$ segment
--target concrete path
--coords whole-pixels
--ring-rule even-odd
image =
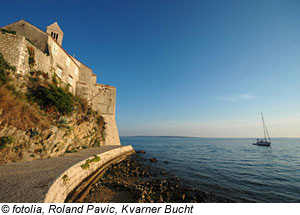
[[[42,202],[44,197],[52,183],[65,171],[72,166],[81,161],[96,154],[98,154],[114,149],[119,148],[124,146],[117,145],[119,146],[105,146],[97,148],[92,148],[86,149],[76,153],[68,153],[63,156],[59,157],[46,159],[42,160],[37,160],[26,162],[15,163],[0,165],[0,202]]]

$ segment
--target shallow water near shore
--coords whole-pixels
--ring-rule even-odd
[[[264,147],[252,145],[255,140],[247,138],[198,138],[166,137],[120,137],[122,145],[131,145],[137,150],[146,150],[145,158],[157,158],[158,162],[153,164],[180,178],[189,185],[203,191],[216,193],[217,195],[240,202],[300,202],[300,138],[273,138],[271,147]]]

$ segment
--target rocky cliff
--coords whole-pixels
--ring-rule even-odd
[[[65,153],[71,153],[87,147],[98,147],[105,144],[105,135],[108,129],[103,117],[93,110],[85,101],[74,96],[68,91],[68,85],[61,83],[55,76],[51,77],[45,73],[40,71],[32,70],[25,75],[20,76],[13,67],[8,64],[0,53],[0,163],[5,163],[32,160],[59,156]]]

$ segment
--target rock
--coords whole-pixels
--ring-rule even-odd
[[[161,175],[165,175],[164,176],[168,174],[164,171],[163,172],[162,170]]]
[[[155,158],[151,158],[150,161],[152,163],[157,162],[157,159]]]
[[[24,161],[29,161],[34,160],[34,156],[36,156],[32,153],[28,152],[22,152],[20,156],[21,160]]]
[[[213,194],[207,194],[198,190],[181,185],[181,181],[177,178],[167,175],[163,177],[161,175],[162,170],[151,169],[151,165],[144,166],[136,161],[140,161],[139,156],[132,156],[108,169],[104,175],[93,187],[97,187],[95,192],[87,196],[85,202],[112,202],[116,201],[113,194],[110,200],[99,200],[104,196],[120,192],[117,195],[123,196],[124,200],[128,202],[131,197],[131,202],[150,203],[165,203],[170,202],[174,203],[205,202],[230,202],[223,199],[215,197]],[[158,172],[157,176],[149,178],[143,178],[142,174],[149,175],[149,171]],[[129,168],[126,163],[131,163]]]

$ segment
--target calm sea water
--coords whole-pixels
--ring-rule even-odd
[[[145,156],[149,158],[153,157],[157,158],[159,162],[153,165],[158,165],[163,168],[168,172],[182,179],[188,184],[201,190],[215,193],[221,196],[226,197],[239,202],[300,202],[300,139],[280,138],[272,139],[271,147],[266,147],[251,145],[256,139],[238,138],[176,138],[154,137],[121,137],[121,141],[122,145],[131,145],[137,150],[146,150]],[[164,161],[170,162],[165,165]]]

